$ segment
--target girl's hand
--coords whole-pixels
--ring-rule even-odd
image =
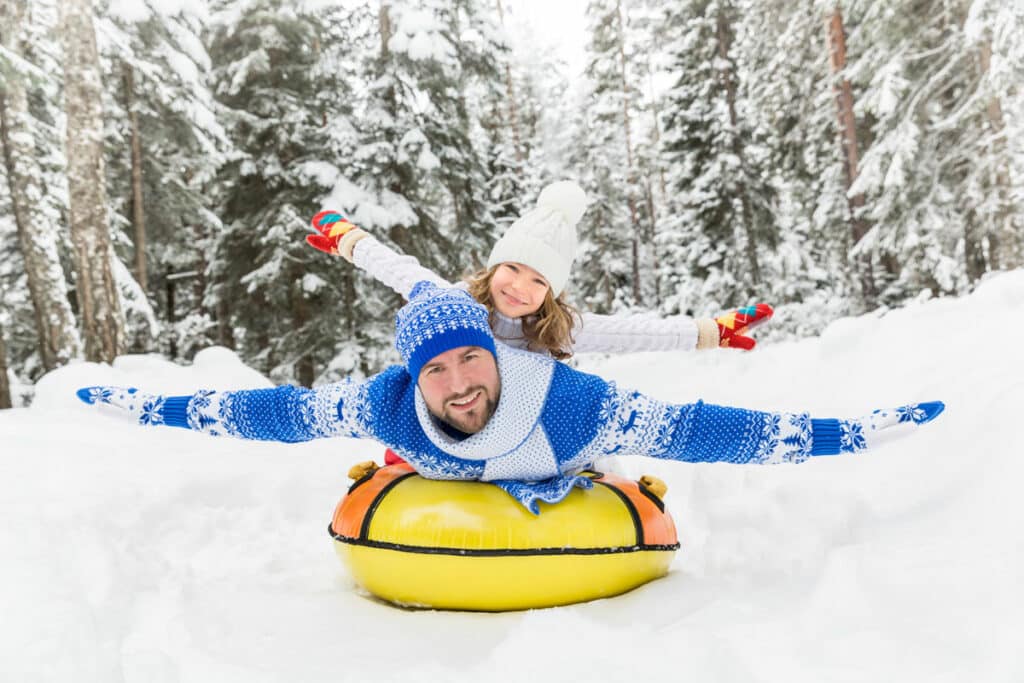
[[[738,348],[746,350],[752,350],[756,344],[755,340],[745,335],[750,330],[771,318],[773,310],[769,304],[759,303],[754,305],[728,312],[714,319],[719,331],[719,347],[724,348]]]
[[[356,242],[369,234],[342,217],[340,213],[330,210],[318,212],[311,220],[311,224],[318,234],[305,236],[307,243],[318,250],[333,255],[340,255],[351,263],[352,251]]]

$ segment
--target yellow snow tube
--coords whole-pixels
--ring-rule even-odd
[[[568,604],[617,595],[666,574],[679,545],[674,524],[659,498],[642,484],[609,474],[588,473],[596,485],[590,490],[575,489],[558,505],[541,504],[541,515],[534,516],[500,488],[479,482],[440,481],[421,478],[405,463],[380,468],[357,481],[338,505],[329,529],[339,556],[356,581],[377,597],[403,606],[480,611],[518,610]]]

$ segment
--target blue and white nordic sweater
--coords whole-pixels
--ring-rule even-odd
[[[460,440],[449,435],[431,417],[416,385],[403,366],[394,366],[364,381],[345,381],[311,390],[287,385],[272,389],[221,392],[201,391],[190,396],[147,396],[136,409],[141,424],[184,427],[214,435],[291,442],[338,436],[375,439],[390,447],[426,478],[489,481],[503,488],[533,512],[538,512],[537,501],[558,502],[575,486],[590,487],[590,480],[577,474],[602,456],[634,454],[690,462],[772,463],[801,462],[812,456],[858,451],[866,447],[864,429],[873,428],[858,420],[812,419],[806,414],[769,413],[698,403],[683,405],[667,404],[542,356],[497,343],[497,360],[502,382],[500,400],[491,419],[482,431]],[[937,412],[923,404],[896,410],[889,421],[921,423],[932,419]],[[99,386],[78,393],[88,402],[107,402],[108,396],[81,393],[118,391]]]

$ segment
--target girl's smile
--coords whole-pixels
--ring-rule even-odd
[[[507,262],[499,265],[493,274],[490,285],[490,293],[496,309],[503,315],[510,318],[518,318],[536,313],[540,308],[549,289],[547,281],[534,269],[521,263]]]

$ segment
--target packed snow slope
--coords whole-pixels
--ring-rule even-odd
[[[1024,333],[1024,270],[992,277],[966,298],[923,301],[893,312],[836,321],[818,338],[762,345],[754,352],[668,353],[581,359],[580,366],[662,398],[846,417],[909,402],[944,399],[947,412],[915,433],[860,456],[818,458],[804,464],[771,466],[691,465],[636,458],[619,460],[628,474],[654,473],[668,482],[667,504],[680,530],[682,546],[668,576],[620,597],[569,607],[501,614],[400,610],[362,594],[340,566],[325,527],[346,486],[349,465],[383,455],[379,444],[341,439],[294,445],[218,439],[172,428],[142,428],[78,403],[73,389],[92,384],[131,385],[164,394],[270,385],[225,349],[208,349],[185,367],[153,357],[123,357],[110,366],[80,363],[43,377],[33,407],[0,412],[0,680],[9,681],[247,682],[644,680],[675,681],[1024,681],[1020,650],[1024,628],[1024,495],[1024,373],[1019,352]]]

